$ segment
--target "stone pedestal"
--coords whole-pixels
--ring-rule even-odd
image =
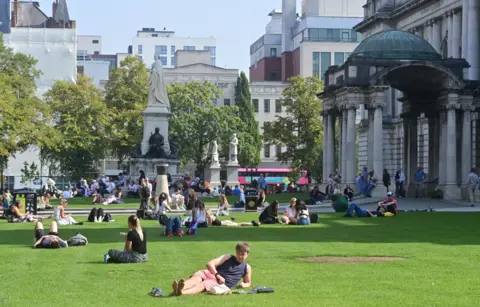
[[[229,163],[226,168],[227,168],[227,181],[226,185],[227,185],[233,188],[236,185],[240,185],[238,178],[238,172],[239,164],[233,164]]]
[[[178,175],[178,167],[180,163],[180,160],[162,159],[152,159],[139,158],[131,160],[130,171],[130,175],[135,176],[133,175],[139,174],[139,170],[143,170],[150,181],[157,177],[158,173],[157,166],[161,166],[165,167],[166,171],[165,175],[169,174],[172,175]],[[167,191],[168,189],[168,182],[167,184]]]
[[[142,155],[146,155],[149,149],[149,139],[150,137],[157,127],[160,129],[160,133],[164,138],[164,149],[167,156],[170,154],[170,150],[168,134],[169,128],[169,118],[171,114],[166,105],[158,103],[156,104],[149,104],[143,113],[144,121],[144,127],[143,138],[141,143],[141,147]]]
[[[221,185],[220,178],[220,172],[221,168],[220,165],[211,165],[209,169],[210,174],[209,179],[210,184],[212,188],[215,188]]]
[[[462,189],[459,187],[455,185],[446,185],[440,188],[443,190],[443,199],[448,200],[461,200],[462,198]]]
[[[156,186],[155,197],[158,197],[162,192],[167,194],[168,196],[169,194],[169,184],[167,175],[169,166],[166,162],[161,164],[156,164],[155,166],[157,174],[156,179]]]

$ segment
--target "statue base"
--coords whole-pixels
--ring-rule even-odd
[[[144,123],[143,140],[142,138],[141,147],[142,155],[146,155],[149,149],[149,141],[150,137],[154,132],[156,127],[160,129],[160,133],[164,139],[164,144],[163,148],[167,156],[170,154],[169,137],[168,133],[169,131],[169,119],[171,115],[167,105],[157,103],[153,104],[148,103],[147,107],[143,113]]]
[[[158,196],[162,193],[166,193],[167,195],[171,194],[169,192],[169,188],[168,175],[167,177],[169,165],[165,163],[166,164],[156,164],[156,170],[157,174],[156,179],[156,184],[155,197],[160,197]]]
[[[164,159],[153,159],[137,158],[131,160],[130,169],[130,175],[133,176],[138,175],[140,170],[143,170],[149,180],[152,180],[158,176],[158,167],[164,167],[166,172],[165,173],[165,180],[167,183],[167,191],[163,191],[168,193],[168,181],[166,178],[168,173],[172,176],[178,174],[178,167],[180,163],[180,160]],[[158,189],[158,180],[157,182],[157,191]]]
[[[221,185],[220,177],[220,173],[221,169],[220,165],[211,165],[209,169],[210,174],[209,175],[209,181],[212,188],[216,188]]]
[[[226,165],[227,171],[227,181],[226,185],[230,186],[233,189],[236,185],[240,185],[238,178],[238,169],[240,166],[239,164],[235,163],[230,163]]]

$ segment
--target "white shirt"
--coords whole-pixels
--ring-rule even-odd
[[[147,186],[149,190],[149,198],[153,197],[152,196],[152,185],[149,181],[147,184]]]
[[[309,214],[308,209],[306,210],[301,210],[299,213],[299,218],[304,218],[308,219],[309,218]]]
[[[166,201],[163,201],[160,207],[160,214],[165,215],[166,215],[166,209],[167,211],[166,205]]]
[[[296,212],[294,208],[287,207],[285,211],[285,212],[287,216],[287,217],[292,218],[294,218],[296,214]]]

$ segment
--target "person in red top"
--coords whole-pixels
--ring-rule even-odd
[[[393,197],[393,193],[388,191],[387,195],[387,199],[378,203],[378,206],[376,211],[377,215],[381,215],[386,212],[389,212],[395,215],[397,214],[398,205],[397,200]]]

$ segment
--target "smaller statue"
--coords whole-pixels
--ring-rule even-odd
[[[212,161],[211,165],[219,165],[219,161],[218,146],[216,141],[213,141],[212,146]]]
[[[160,130],[159,128],[155,128],[155,133],[151,135],[151,136],[149,140],[149,146],[150,146],[149,150],[146,155],[146,158],[166,158],[166,156],[163,146],[164,148],[164,137],[160,134]]]
[[[230,160],[231,163],[236,163],[238,162],[237,158],[238,152],[238,140],[236,136],[236,132],[235,134],[234,132],[233,137],[230,142],[230,146],[229,150]]]
[[[169,136],[170,152],[169,159],[177,159],[179,158],[178,147],[178,140],[176,136]]]

